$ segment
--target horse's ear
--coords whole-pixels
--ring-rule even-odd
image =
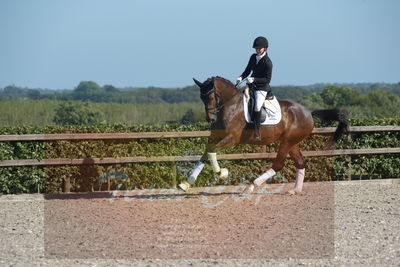
[[[194,78],[193,79],[197,86],[202,87],[203,84]]]

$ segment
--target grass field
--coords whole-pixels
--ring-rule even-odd
[[[92,103],[92,107],[103,113],[105,121],[109,123],[144,124],[153,124],[164,123],[170,121],[180,120],[185,113],[191,108],[196,115],[196,118],[200,120],[204,118],[204,108],[202,104],[198,103],[191,103],[183,102],[175,104],[164,103],[144,104],[130,104],[108,103]],[[0,101],[0,127],[7,126],[35,125],[39,126],[50,125],[54,124],[53,119],[56,109],[63,102],[48,100],[10,100],[10,101]]]

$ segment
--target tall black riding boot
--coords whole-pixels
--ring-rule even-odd
[[[260,128],[261,112],[262,111],[256,112],[255,110],[254,115],[254,140],[257,141],[261,141],[261,138],[259,130]]]

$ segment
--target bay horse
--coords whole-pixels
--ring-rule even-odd
[[[226,79],[217,76],[208,79],[202,83],[193,78],[194,81],[200,89],[200,96],[205,106],[206,116],[207,121],[211,123],[211,132],[206,149],[203,155],[191,172],[187,181],[179,184],[179,189],[186,191],[193,185],[197,177],[203,169],[207,156],[210,161],[213,171],[222,178],[228,177],[228,170],[224,168],[220,168],[217,161],[216,151],[239,144],[267,145],[280,140],[276,158],[273,161],[272,167],[253,181],[245,191],[251,194],[255,188],[261,185],[284,167],[284,162],[288,154],[292,158],[297,169],[295,186],[287,193],[292,194],[300,193],[302,190],[306,164],[298,144],[312,133],[314,126],[313,116],[317,117],[326,122],[338,121],[339,123],[333,136],[328,143],[330,147],[348,130],[348,124],[345,111],[341,109],[331,109],[310,111],[301,105],[290,100],[278,100],[280,105],[282,114],[280,122],[275,125],[266,125],[260,127],[260,131],[261,141],[256,141],[253,136],[254,128],[246,122],[244,113],[243,94],[241,89],[238,90],[235,85]]]

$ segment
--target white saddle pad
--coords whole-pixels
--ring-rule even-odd
[[[265,100],[264,105],[264,106],[266,110],[266,119],[263,121],[261,121],[261,125],[274,125],[279,123],[281,119],[281,108],[278,101],[276,97],[274,96],[275,97],[271,100]],[[244,93],[243,95],[244,115],[247,123],[252,123],[251,117],[248,110],[248,102],[251,98],[247,98]]]

